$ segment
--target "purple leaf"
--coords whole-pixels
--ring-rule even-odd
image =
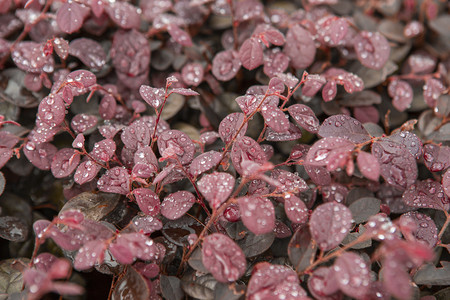
[[[385,139],[372,143],[372,155],[376,157],[380,165],[380,173],[387,183],[395,187],[403,190],[414,183],[418,174],[417,165],[415,159],[404,145]]]
[[[80,185],[92,181],[96,176],[102,167],[100,166],[91,160],[87,160],[83,162],[78,166],[74,175],[74,181]]]
[[[431,248],[432,248],[437,244],[438,240],[438,231],[435,222],[428,216],[424,214],[418,212],[412,211],[414,212],[409,212],[402,215],[399,222],[401,224],[405,223],[410,222],[415,226],[407,232],[403,232],[403,234],[407,240],[411,233],[414,238],[425,243]]]
[[[295,125],[291,123],[289,123],[289,127],[287,131],[282,133],[275,132],[272,128],[268,127],[265,134],[265,139],[268,141],[290,141],[298,139],[302,137],[302,133],[300,129]]]
[[[322,18],[317,21],[316,26],[317,32],[319,36],[319,39],[327,45],[331,47],[335,47],[339,45],[343,40],[348,31],[348,21],[344,18],[340,18],[330,15],[332,16],[326,16]]]
[[[143,212],[147,215],[153,217],[159,214],[160,210],[160,202],[159,198],[157,194],[151,190],[147,188],[137,188],[132,191],[133,195],[135,198],[136,202],[141,210]]]
[[[107,162],[111,159],[114,154],[116,149],[116,145],[114,141],[111,139],[105,139],[95,143],[93,150],[89,154],[95,159],[103,162]]]
[[[352,215],[349,209],[344,205],[339,203],[329,202],[318,206],[312,213],[309,224],[312,237],[317,243],[319,248],[324,251],[327,251],[332,249],[339,245],[348,233],[352,225]]]
[[[289,130],[289,123],[288,118],[281,109],[280,109],[276,106],[267,105],[263,105],[260,112],[263,117],[266,124],[277,133],[284,133]]]
[[[256,38],[249,38],[244,42],[240,48],[239,53],[239,57],[242,64],[246,69],[251,70],[255,69],[263,63],[263,52],[262,47]]]
[[[295,104],[288,107],[288,111],[292,118],[303,128],[308,131],[312,133],[317,133],[319,128],[320,123],[315,114],[310,107],[307,106],[302,104]]]
[[[135,121],[130,125],[123,130],[121,135],[121,139],[127,148],[133,149],[137,149],[141,147],[148,146],[150,142],[151,136],[153,129],[148,123],[141,119]]]
[[[268,299],[289,299],[293,294],[296,299],[304,299],[308,294],[301,288],[297,273],[287,266],[271,264],[266,262],[261,262],[256,265],[252,275],[248,284],[247,295],[247,300]]]
[[[308,97],[314,97],[318,91],[322,88],[323,85],[327,82],[325,77],[321,75],[313,74],[311,74],[307,76],[306,80],[301,88],[302,94],[303,96]]]
[[[245,226],[252,232],[257,235],[272,232],[275,226],[275,212],[274,207],[271,201],[265,197],[249,196],[237,198],[239,206],[241,218]]]
[[[358,75],[351,73],[339,68],[330,68],[323,74],[326,78],[326,79],[335,81],[338,85],[343,85],[346,92],[351,93],[360,91],[364,90],[364,83],[362,79]]]
[[[264,59],[264,65],[263,70],[266,75],[272,78],[277,75],[277,74],[282,73],[288,68],[290,60],[288,56],[287,55],[276,48],[277,49],[271,49],[267,51],[266,51]]]
[[[236,75],[239,70],[241,66],[241,62],[239,58],[239,54],[235,51],[231,50],[225,50],[227,51],[218,52],[214,58],[212,64],[212,73],[218,80],[225,81],[231,80]]]
[[[314,60],[316,52],[316,48],[313,40],[310,33],[305,29],[298,24],[293,25],[295,26],[290,27],[286,35],[286,42],[283,50],[288,56],[291,60],[291,64],[294,68],[299,69],[303,69],[311,65]]]
[[[292,223],[302,224],[307,222],[308,218],[308,210],[305,204],[301,199],[294,195],[290,194],[286,194],[284,198],[285,201],[284,204],[286,215]]]
[[[170,90],[170,93],[174,93],[186,96],[196,96],[200,95],[200,94],[191,89],[185,88],[175,88]]]
[[[221,204],[227,200],[234,188],[235,178],[231,175],[227,173],[221,172],[213,172],[215,173],[204,175],[198,182],[198,188],[202,194],[206,199],[214,210],[218,208]]]
[[[251,0],[243,0],[245,1],[241,1],[237,2],[234,8],[235,18],[236,21],[243,22],[259,18],[257,17],[261,17],[264,13],[264,9],[263,5],[259,1]]]
[[[82,27],[85,15],[82,8],[78,3],[74,3],[70,2],[71,3],[64,3],[58,10],[56,16],[56,21],[60,29],[64,32],[69,34],[79,30]]]
[[[110,120],[114,118],[116,114],[116,111],[117,105],[116,101],[112,95],[108,94],[104,96],[100,102],[99,107],[99,113],[101,118],[105,120]]]
[[[145,147],[141,147],[135,152],[134,157],[134,164],[143,164],[148,166],[149,170],[154,173],[155,172],[157,172],[159,165],[158,166],[158,161],[155,155],[150,146],[143,146]]]
[[[199,63],[188,63],[182,68],[181,72],[182,78],[185,84],[197,87],[203,80],[204,73],[204,69],[202,65]]]
[[[440,183],[429,179],[422,181],[418,181],[414,184],[410,185],[403,194],[402,198],[404,203],[409,206],[421,208],[429,208],[446,211],[450,210],[450,202],[449,198],[445,194],[443,188]]]
[[[410,107],[413,99],[413,91],[411,85],[405,81],[401,80],[394,80],[389,83],[388,90],[389,96],[393,98],[392,101],[393,106],[399,111],[403,111]]]
[[[72,92],[73,96],[76,96],[84,94],[88,92],[90,87],[94,85],[95,85],[97,80],[95,75],[91,72],[86,70],[76,70],[67,75],[65,79],[65,83],[66,81]],[[76,83],[75,85],[71,83]]]
[[[377,160],[376,157],[369,153],[363,151],[359,151],[361,152],[358,152],[357,160],[357,164],[360,171],[365,177],[369,179],[377,182],[380,175],[380,165]]]
[[[388,139],[404,145],[411,154],[412,155],[417,159],[421,157],[423,149],[422,146],[422,141],[415,134],[408,131],[401,131],[395,133],[388,137]]]
[[[328,102],[334,99],[336,95],[337,91],[337,86],[335,81],[333,80],[329,80],[324,86],[322,90],[322,97],[325,102]]]
[[[106,171],[104,175],[98,180],[97,185],[99,190],[104,192],[115,193],[126,195],[130,192],[130,176],[128,172],[125,168],[121,167],[115,167]]]
[[[237,139],[233,145],[231,152],[231,159],[234,167],[239,174],[243,174],[244,170],[241,165],[242,161],[248,160],[261,165],[267,161],[265,153],[261,147],[256,141],[249,137],[245,136]]]
[[[23,147],[24,153],[28,160],[36,167],[42,170],[50,170],[52,160],[57,151],[57,147],[50,143],[44,143],[36,144],[30,141]]]
[[[447,169],[450,165],[450,159],[449,161],[450,153],[450,146],[431,144],[426,144],[423,148],[423,155],[425,166],[432,172],[438,172]]]
[[[39,105],[38,112],[38,116],[39,114],[41,120],[47,124],[53,127],[60,124],[64,121],[66,108],[62,97],[58,94],[54,95],[52,94],[42,99]]]
[[[183,46],[187,47],[191,47],[192,45],[192,40],[188,32],[187,32],[183,30],[178,26],[174,24],[169,24],[167,28],[168,32],[173,39],[178,43]]]
[[[43,50],[43,45],[35,42],[25,41],[17,44],[17,45],[11,53],[11,57],[14,62],[18,68],[27,72],[40,73],[44,68],[48,70],[54,70],[54,59],[50,56],[46,57]]]
[[[139,28],[141,19],[136,7],[131,4],[127,2],[113,2],[105,6],[105,11],[114,22],[120,27],[124,29],[135,29]]]
[[[58,56],[63,60],[67,59],[67,58],[69,54],[69,45],[68,41],[62,38],[56,37],[53,41],[53,48]]]
[[[74,268],[78,270],[86,270],[94,266],[103,262],[104,258],[104,253],[107,247],[104,241],[100,240],[93,240],[95,241],[90,241],[85,244],[79,249],[74,261]]]
[[[141,232],[146,235],[162,229],[162,222],[158,219],[154,217],[148,216],[136,216],[132,221],[133,226],[137,231]]]
[[[195,147],[192,141],[186,133],[176,130],[169,130],[162,133],[159,137],[157,142],[159,151],[162,157],[176,157],[176,160],[183,164],[183,165],[189,163],[193,160],[195,151]]]
[[[352,142],[345,138],[335,137],[326,137],[313,144],[313,145],[309,150],[305,161],[308,165],[317,166],[327,166],[335,162],[336,157],[346,157],[350,155],[356,145]]]
[[[219,282],[233,282],[240,278],[244,273],[247,267],[246,258],[240,247],[230,238],[220,233],[214,233],[207,236],[204,240],[202,248],[202,260],[203,264]]]
[[[290,228],[284,223],[278,220],[275,220],[275,230],[274,228],[275,238],[283,239],[292,236],[292,232]]]
[[[327,169],[326,167],[320,167],[309,165],[304,165],[305,169],[305,170],[313,182],[318,185],[327,185],[331,183],[331,177],[330,173]]]
[[[272,171],[271,177],[280,183],[281,183],[281,186],[277,187],[277,192],[286,193],[292,193],[297,194],[301,192],[306,191],[308,187],[305,181],[300,177],[296,174],[287,171],[282,169],[276,169]]]
[[[341,299],[342,295],[339,291],[339,286],[332,268],[330,267],[320,267],[314,270],[314,271],[308,279],[307,285],[309,290],[313,296],[317,299]]]
[[[101,70],[106,63],[106,54],[104,50],[101,45],[97,42],[91,39],[85,38],[79,38],[71,41],[70,44],[69,54],[76,57],[82,61],[85,65],[91,69],[96,70]]]
[[[52,159],[51,168],[52,173],[55,178],[63,178],[68,176],[73,173],[78,165],[80,158],[80,154],[75,151],[74,149],[70,148],[63,148],[56,153]]]
[[[338,257],[333,265],[333,269],[336,280],[339,286],[339,289],[347,295],[356,299],[363,299],[368,292],[370,288],[371,276],[368,264],[357,254],[353,252],[346,252]]]
[[[141,96],[144,100],[146,102],[151,106],[156,109],[163,103],[165,95],[165,93],[164,89],[160,88],[153,88],[149,86],[145,85],[141,85],[139,89],[139,92]]]
[[[430,78],[425,81],[425,85],[423,87],[423,96],[426,103],[429,107],[434,108],[436,107],[438,98],[439,98],[441,94],[445,91],[445,87],[440,80],[434,78]]]
[[[98,118],[93,115],[82,114],[78,114],[72,118],[71,125],[72,128],[77,134],[82,133],[96,126],[98,121],[97,119]]]
[[[161,214],[165,217],[171,220],[177,219],[181,217],[196,203],[196,199],[194,195],[187,191],[179,191],[168,195],[165,197],[161,205]]]
[[[361,64],[371,69],[380,70],[385,65],[389,58],[390,52],[390,47],[388,42],[384,36],[377,32],[360,31],[358,35],[354,38],[353,42],[355,51]]]
[[[338,183],[333,183],[329,185],[323,185],[321,191],[322,197],[324,202],[333,202],[344,203],[346,199],[348,192],[349,192],[346,186],[342,185]]]
[[[155,260],[160,255],[160,250],[152,240],[148,238],[144,235],[140,233],[126,233],[118,235],[114,243],[110,244],[109,249],[112,254],[117,260],[119,262],[123,264],[131,264],[135,258],[139,258],[145,260]]]
[[[351,117],[344,115],[335,115],[326,119],[322,124],[319,129],[318,134],[323,137],[340,137],[345,138],[355,143],[362,143],[367,141],[371,138],[369,134],[359,121]]]
[[[218,152],[211,150],[211,151],[201,154],[194,159],[190,165],[189,170],[190,174],[194,176],[195,177],[211,169],[217,165],[222,159],[222,154]]]
[[[231,113],[222,120],[219,126],[218,132],[221,138],[226,145],[231,142],[232,138],[236,135],[236,138],[236,139],[241,137],[245,135],[247,129],[248,123],[244,123],[245,116],[241,113]],[[241,129],[237,135],[237,131],[242,125]]]

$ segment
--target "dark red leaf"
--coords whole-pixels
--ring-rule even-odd
[[[378,179],[380,175],[380,165],[377,160],[376,157],[369,153],[362,151],[358,153],[357,160],[358,167],[362,174],[367,178],[374,181],[378,181]]]
[[[189,163],[193,160],[195,151],[195,147],[192,141],[186,133],[176,130],[169,130],[164,132],[159,136],[158,141],[158,148],[161,156],[166,157],[175,157],[181,164],[185,164]]]
[[[367,141],[371,138],[369,134],[359,121],[353,118],[346,115],[335,115],[326,119],[322,124],[319,129],[318,134],[323,137],[340,137],[345,138],[355,143],[362,143]]]
[[[97,264],[101,264],[104,259],[104,253],[107,247],[104,241],[100,240],[93,240],[95,241],[90,241],[85,244],[79,249],[74,261],[74,267],[78,270],[85,270],[90,268]]]
[[[249,38],[244,42],[240,48],[239,53],[239,57],[241,62],[243,66],[249,70],[253,70],[259,66],[263,63],[263,51],[262,47],[256,38]]]
[[[325,102],[328,102],[334,99],[337,93],[337,86],[335,81],[333,80],[329,80],[324,86],[322,90],[322,97]]]
[[[58,94],[54,95],[52,94],[42,99],[39,105],[38,112],[38,116],[39,114],[41,120],[47,124],[53,127],[60,124],[64,121],[66,108],[62,97]]]
[[[400,227],[404,236],[408,241],[411,234],[416,239],[423,242],[432,248],[437,244],[438,240],[438,231],[435,222],[428,216],[424,214],[414,211],[403,214],[400,218]],[[413,224],[412,228],[408,228],[405,230],[402,224],[409,223]]]
[[[290,141],[298,139],[302,137],[302,133],[300,129],[295,125],[289,122],[289,127],[287,131],[282,133],[275,132],[272,128],[268,127],[265,134],[265,137],[267,141]]]
[[[203,80],[204,73],[204,69],[202,65],[199,63],[189,63],[184,66],[181,71],[182,78],[184,82],[188,85],[194,86],[198,86]]]
[[[190,165],[189,169],[190,175],[191,173],[194,177],[199,175],[211,169],[217,165],[222,159],[222,154],[218,152],[211,150],[213,151],[206,152],[202,154],[201,154],[194,159]]]
[[[63,178],[69,176],[77,167],[80,160],[80,154],[75,152],[75,150],[71,148],[63,148],[56,153],[52,159],[51,168],[52,173],[55,178]]]
[[[161,214],[165,217],[171,220],[177,219],[183,216],[193,205],[196,201],[195,196],[191,193],[187,191],[179,191],[168,195],[165,197],[161,205]]]
[[[314,271],[308,279],[308,288],[312,295],[317,299],[341,299],[343,295],[339,293],[339,288],[337,280],[333,270],[331,267],[320,267],[314,270]]]
[[[160,210],[160,202],[159,198],[157,194],[151,190],[147,188],[136,188],[138,189],[134,189],[132,193],[135,198],[136,202],[141,210],[143,212],[147,215],[149,216],[153,216],[153,217],[159,214]]]
[[[141,119],[135,121],[130,125],[124,129],[121,135],[121,139],[127,148],[133,149],[137,149],[141,147],[148,146],[150,143],[151,135],[154,128],[148,123]]]
[[[69,34],[79,30],[82,27],[85,15],[82,10],[80,4],[73,2],[67,2],[62,5],[58,10],[56,16],[56,21],[60,29],[64,32]]]
[[[318,206],[312,213],[309,224],[312,237],[317,243],[319,248],[324,251],[327,251],[332,249],[339,245],[348,233],[352,225],[352,215],[349,209],[344,205],[339,203],[329,202]]]
[[[316,133],[318,131],[320,123],[315,114],[310,107],[307,106],[302,104],[295,104],[288,107],[288,111],[292,118],[303,128],[308,131],[312,133]]]
[[[403,194],[403,202],[408,205],[413,207],[424,208],[429,208],[446,211],[450,210],[450,202],[449,198],[445,195],[444,191],[440,183],[429,179],[422,181],[418,181],[414,184],[410,185]]]
[[[36,144],[30,141],[28,141],[23,149],[25,155],[30,162],[36,167],[42,170],[50,170],[52,160],[57,151],[57,147],[50,143],[44,143]]]
[[[159,219],[149,216],[136,216],[132,221],[133,226],[136,230],[141,232],[144,234],[150,234],[154,232],[162,229],[162,223]]]
[[[244,118],[245,118],[244,114],[240,113],[231,113],[222,120],[219,126],[218,132],[221,138],[225,144],[229,143],[235,135],[236,139],[241,137],[245,135],[247,129],[248,123],[244,123]],[[236,135],[238,129],[242,126],[241,131]]]
[[[447,170],[442,176],[442,186],[444,191],[448,198],[449,197],[450,199],[450,170]]]
[[[379,70],[385,65],[389,58],[390,52],[390,47],[388,42],[384,36],[377,32],[362,31],[354,38],[353,42],[355,51],[361,64],[369,68]]]
[[[110,120],[114,118],[116,114],[117,103],[113,96],[112,96],[108,94],[104,96],[100,102],[99,107],[99,113],[102,119],[106,120]]]
[[[294,68],[299,69],[303,69],[311,65],[315,57],[316,52],[316,48],[313,40],[310,33],[308,31],[298,24],[293,25],[295,26],[290,27],[286,35],[286,42],[283,51],[288,55],[291,60],[291,64]]]
[[[286,215],[292,223],[302,224],[307,222],[309,214],[308,215],[308,210],[305,204],[301,199],[294,195],[290,194],[286,194],[284,198],[285,201],[284,204]]]
[[[313,144],[313,145],[309,150],[305,161],[308,165],[317,166],[327,166],[335,162],[335,158],[346,157],[351,154],[352,150],[356,147],[354,143],[345,138],[335,137],[326,137]]]
[[[151,106],[156,109],[163,103],[165,95],[165,93],[164,89],[160,88],[153,88],[149,86],[145,85],[141,85],[139,89],[139,92],[142,98]]]
[[[71,89],[73,96],[76,96],[84,94],[88,92],[90,87],[96,84],[96,77],[92,72],[85,70],[77,70],[72,72],[66,76],[65,81],[65,82],[69,84],[67,86]]]
[[[102,167],[95,163],[91,160],[86,160],[79,165],[74,175],[74,181],[80,185],[89,182],[94,179]]]
[[[266,156],[263,150],[259,144],[251,138],[246,136],[243,136],[235,141],[232,148],[231,155],[231,159],[234,167],[239,174],[242,174],[244,171],[241,165],[242,161],[248,160],[261,165],[267,161]]]
[[[17,44],[17,45],[11,53],[11,57],[14,62],[18,68],[27,72],[40,73],[44,69],[53,71],[54,67],[54,61],[52,56],[45,56],[43,49],[43,44],[35,43],[36,42],[25,41]]]
[[[394,80],[389,83],[388,90],[389,96],[393,98],[392,101],[393,106],[399,111],[403,111],[410,107],[413,99],[413,91],[411,85],[405,81],[401,80]]]
[[[202,248],[202,260],[203,264],[219,282],[233,282],[240,278],[244,273],[247,267],[245,256],[240,247],[230,238],[220,233],[214,233],[207,236],[204,240]]]
[[[274,207],[271,201],[264,197],[248,196],[238,198],[238,202],[240,210],[241,218],[244,224],[249,230],[258,235],[270,232],[272,232],[275,226],[275,212]]]
[[[141,19],[136,7],[128,2],[113,2],[105,6],[105,11],[114,22],[120,27],[126,29],[135,29],[139,28]]]
[[[200,191],[209,203],[213,209],[217,209],[221,204],[227,200],[234,188],[235,178],[231,175],[227,173],[221,172],[213,172],[215,173],[205,175],[199,180],[197,184]]]
[[[301,88],[302,94],[303,96],[308,97],[314,97],[318,91],[322,88],[323,85],[327,82],[325,77],[321,75],[313,74],[309,74],[306,78],[306,80],[302,86]]]
[[[225,81],[231,80],[237,73],[241,66],[241,62],[239,58],[239,54],[235,51],[231,50],[225,50],[217,53],[213,60],[212,65],[212,73],[218,80]]]
[[[106,62],[106,54],[102,46],[97,42],[91,39],[85,38],[79,38],[71,41],[69,47],[69,54],[76,57],[82,61],[85,65],[91,69],[96,70],[101,70]]]
[[[368,292],[370,288],[371,276],[369,267],[366,261],[363,260],[361,256],[353,252],[346,252],[339,256],[334,263],[333,268],[336,280],[339,286],[339,289],[347,295],[356,299],[363,299]]]
[[[450,147],[442,145],[430,144],[426,144],[423,148],[423,156],[425,165],[430,171],[434,172],[438,172],[447,169],[450,165],[450,160],[448,159],[450,156]]]
[[[97,118],[93,115],[82,114],[78,114],[72,118],[71,125],[72,129],[78,134],[79,133],[83,133],[88,130],[96,126],[98,121],[97,122]]]
[[[417,159],[421,157],[423,149],[422,145],[422,141],[418,138],[418,136],[411,132],[407,131],[401,131],[395,133],[388,137],[389,140],[392,140],[405,146],[410,153]]]
[[[181,29],[181,28],[174,24],[169,24],[167,28],[168,32],[173,39],[178,43],[183,46],[190,47],[192,46],[192,40],[188,32],[185,31]]]
[[[284,133],[288,131],[289,129],[289,123],[288,118],[281,109],[280,109],[276,106],[267,105],[263,105],[260,112],[263,117],[266,124],[277,133]]]
[[[186,96],[196,96],[200,95],[200,94],[191,89],[185,88],[175,88],[170,90],[170,93],[174,93]]]
[[[264,58],[264,65],[263,70],[265,74],[271,78],[272,78],[278,74],[282,73],[288,68],[290,60],[288,56],[277,48],[266,51]]]
[[[115,167],[106,171],[106,173],[98,180],[97,185],[99,190],[101,191],[126,195],[130,192],[130,179],[129,181],[130,176],[128,172],[125,168],[121,167]]]
[[[425,101],[429,107],[434,108],[436,107],[439,96],[445,91],[445,87],[440,80],[434,78],[430,78],[425,81],[425,85],[423,87],[423,96]]]

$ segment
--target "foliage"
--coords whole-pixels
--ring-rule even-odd
[[[0,235],[2,239],[0,269],[0,296],[13,299],[39,299],[50,293],[73,297],[120,299],[341,299],[345,297],[356,299],[445,299],[450,283],[450,213],[450,49],[448,4],[441,0],[370,1],[328,0],[283,1],[237,0],[46,1],[2,0],[0,7]]]

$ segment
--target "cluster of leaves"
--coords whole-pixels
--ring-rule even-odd
[[[448,299],[450,292],[450,229],[450,69],[449,6],[439,0],[399,1],[306,0],[302,1],[212,0],[70,1],[2,0],[0,7],[0,238],[10,241],[1,245],[0,296],[13,299],[39,299],[48,293],[93,298],[94,291],[112,299],[340,299],[347,297],[358,299]],[[105,280],[107,289],[98,291],[97,280]]]

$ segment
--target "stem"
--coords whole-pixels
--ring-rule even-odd
[[[443,226],[440,231],[438,235],[438,238],[441,239],[443,235],[445,232],[445,231],[450,223],[450,216],[448,212],[446,211],[444,211],[444,212],[446,216],[446,221],[443,225]]]
[[[150,148],[153,148],[154,142],[155,144],[156,138],[157,128],[159,123],[162,112],[167,100],[170,95],[170,92],[168,95],[168,89],[172,83],[171,82],[167,82],[169,83],[166,83],[164,100],[162,104],[161,109],[158,111],[154,129],[151,138],[151,143]]]

